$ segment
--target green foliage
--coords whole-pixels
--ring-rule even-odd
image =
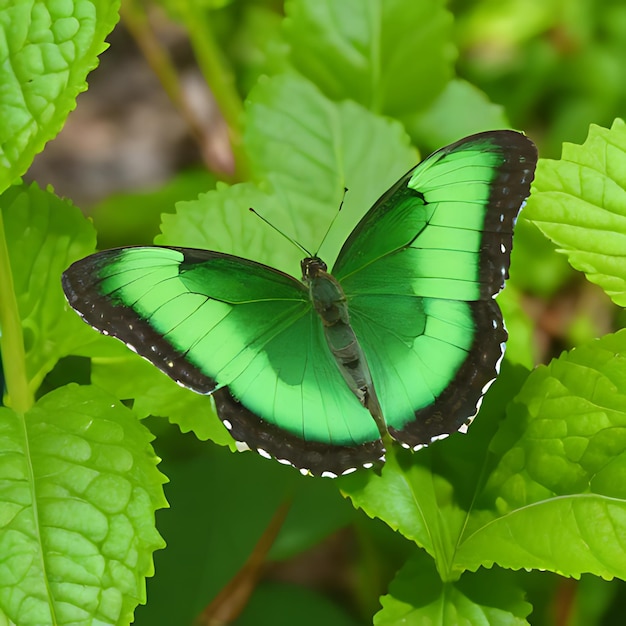
[[[0,538],[3,565],[0,581],[0,600],[3,611],[17,624],[87,623],[98,620],[102,623],[129,623],[137,602],[145,601],[145,577],[153,572],[151,552],[164,544],[154,527],[147,523],[156,508],[166,505],[161,488],[164,478],[155,468],[157,460],[149,444],[152,435],[113,397],[96,388],[71,385],[56,390],[45,396],[23,416],[7,408],[0,408],[1,473],[2,531]]]
[[[155,241],[159,244],[208,248],[252,258],[290,273],[300,264],[301,252],[262,223],[250,229],[251,218],[248,208],[253,207],[263,216],[310,249],[317,249],[347,187],[344,206],[321,252],[328,263],[332,263],[346,235],[356,224],[365,206],[369,206],[394,182],[414,164],[417,158],[399,124],[374,115],[352,102],[336,103],[328,100],[309,82],[293,73],[264,80],[250,93],[247,103],[246,139],[253,173],[259,184],[244,183],[211,191],[192,201],[177,203],[176,215],[163,215],[162,234]]]
[[[623,114],[626,102],[626,70],[623,61],[626,50],[626,5],[620,0],[579,0],[563,5],[560,0],[533,2],[486,0],[472,0],[453,3],[458,7],[456,27],[460,52],[459,73],[485,91],[493,100],[504,105],[516,127],[528,128],[541,120],[542,142],[545,156],[559,155],[562,141],[580,142],[585,138],[590,121],[608,127],[615,117]]]
[[[282,560],[301,553],[356,518],[357,512],[341,497],[332,481],[314,480],[303,481],[291,468],[272,463],[252,454],[233,454],[225,449],[213,446],[191,458],[175,459],[176,453],[171,447],[163,455],[163,468],[176,488],[167,491],[171,509],[159,513],[159,527],[169,547],[155,555],[157,575],[150,583],[149,596],[164,598],[165,602],[153,602],[150,597],[147,606],[138,608],[136,621],[145,624],[191,623],[194,619],[245,562],[277,508],[286,497],[293,497],[287,517],[271,553],[273,559]],[[272,623],[287,623],[278,621],[282,607],[287,608],[289,617],[295,614],[293,585],[274,585],[270,591],[276,603],[272,611],[262,613]],[[181,435],[172,437],[162,445],[170,446],[185,442]],[[251,608],[247,624],[259,618]],[[315,594],[306,600],[314,603],[322,597]],[[261,606],[268,600],[258,599]],[[311,606],[312,615],[319,615]],[[335,608],[335,614],[343,612]]]
[[[184,390],[122,346],[86,327],[64,302],[59,275],[72,262],[95,250],[96,230],[70,202],[34,185],[15,184],[35,155],[61,128],[118,17],[115,2],[14,2],[0,13],[4,39],[0,186],[0,341],[6,386],[0,414],[0,621],[21,624],[120,624],[191,623],[246,563],[281,502],[293,502],[268,558],[276,564],[300,554],[349,523],[356,531],[351,613],[322,594],[279,582],[262,582],[237,623],[258,623],[262,614],[273,623],[386,624],[525,624],[534,604],[533,623],[541,624],[542,595],[561,579],[522,570],[543,570],[582,580],[576,607],[580,620],[619,608],[618,584],[599,581],[626,578],[623,537],[626,532],[626,331],[619,330],[570,349],[538,369],[527,296],[547,302],[583,274],[622,307],[626,302],[625,125],[617,119],[610,129],[592,125],[584,145],[565,144],[561,160],[541,159],[531,197],[516,230],[510,287],[500,297],[511,336],[504,368],[467,435],[456,434],[415,454],[395,448],[381,472],[362,472],[334,481],[313,479],[252,454],[232,455],[232,441],[215,415],[211,399]],[[623,65],[613,61],[623,48],[626,14],[619,1],[577,0],[561,24],[553,1],[532,5],[475,0],[447,10],[439,0],[289,1],[283,19],[270,2],[169,2],[176,19],[189,31],[196,56],[237,141],[238,184],[212,183],[220,174],[184,176],[165,189],[103,201],[94,218],[100,240],[114,246],[120,229],[129,244],[155,231],[155,212],[165,209],[156,243],[216,249],[252,258],[296,275],[299,251],[248,212],[250,206],[308,248],[316,251],[345,193],[345,203],[320,251],[330,264],[355,223],[383,191],[418,160],[410,140],[426,151],[478,130],[508,126],[508,118],[544,139],[549,151],[564,138],[580,140],[580,121],[610,123],[624,101]],[[67,355],[82,355],[92,385],[65,384],[45,394],[55,380],[68,380]],[[552,41],[560,33],[592,45],[572,49],[568,55]],[[171,511],[166,506],[157,456],[163,456]],[[537,114],[543,101],[552,103],[543,121]],[[146,424],[157,434],[155,454]],[[460,76],[453,76],[457,48]]]
[[[162,214],[174,211],[175,202],[193,199],[215,185],[215,178],[208,172],[200,170],[192,170],[183,172],[165,185],[155,190],[114,194],[106,198],[92,209],[92,216],[98,237],[98,248],[105,249],[125,245],[144,245],[152,243],[159,232]]]
[[[587,140],[582,146],[564,144],[562,158],[558,161],[543,159],[537,174],[536,191],[524,216],[532,221],[566,254],[571,265],[586,274],[589,280],[601,286],[617,305],[626,307],[626,124],[618,118],[610,130],[592,126]]]
[[[333,100],[351,99],[376,112],[401,117],[426,108],[443,89],[452,76],[452,69],[455,53],[450,37],[452,18],[441,0],[425,0],[421,2],[408,3],[401,0],[379,1],[349,0],[339,3],[328,0],[316,2],[286,2],[285,36],[291,47],[290,59],[296,69],[321,88],[324,93]]]
[[[522,592],[502,570],[482,570],[471,576],[467,576],[454,583],[442,582],[433,566],[420,552],[411,556],[390,585],[390,593],[381,598],[382,609],[374,618],[375,626],[390,626],[402,624],[433,623],[450,626],[461,624],[497,624],[505,626],[521,626],[528,623],[525,619],[531,611],[531,606],[523,600]]]
[[[619,538],[625,533],[624,504],[626,493],[622,479],[626,468],[626,331],[622,330],[577,348],[533,372],[508,408],[507,416],[490,445],[490,450],[500,461],[486,477],[484,489],[478,499],[479,508],[488,505],[496,514],[481,520],[480,527],[468,522],[469,568],[479,559],[482,564],[493,562],[515,569],[522,567],[543,567],[552,560],[551,570],[573,577],[590,572],[607,579],[616,576],[626,579],[626,554]],[[545,530],[540,535],[532,531],[537,525]]]
[[[10,263],[12,268],[14,291],[22,323],[26,356],[26,371],[30,388],[36,390],[58,359],[69,354],[80,353],[84,344],[94,337],[84,326],[70,316],[59,314],[67,307],[61,287],[57,280],[51,280],[51,276],[57,277],[69,264],[94,250],[95,234],[89,223],[83,219],[79,210],[49,192],[42,191],[34,184],[29,187],[22,186],[9,188],[2,196],[2,210]]]
[[[485,130],[509,127],[509,122],[503,108],[489,100],[484,92],[464,80],[453,78],[426,110],[405,119],[406,129],[412,138],[425,147],[427,152],[434,151],[443,145],[449,144],[461,137]]]
[[[221,445],[232,445],[232,439],[215,413],[210,398],[188,392],[148,363],[120,346],[115,345],[113,349],[92,357],[91,379],[94,384],[109,391],[117,397],[134,400],[133,411],[139,419],[152,415],[167,417],[170,422],[178,425],[182,432],[193,431],[198,438],[203,441],[209,439]]]
[[[104,39],[118,20],[118,3],[107,0],[89,0],[61,2],[41,2],[34,0],[14,0],[0,10],[0,27],[3,33],[2,65],[0,71],[0,83],[3,87],[0,97],[0,116],[3,121],[0,136],[0,191],[24,173],[43,146],[59,132],[68,114],[75,106],[76,95],[87,88],[85,77],[97,64],[97,57],[106,47]]]

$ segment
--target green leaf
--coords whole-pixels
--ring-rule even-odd
[[[241,615],[237,619],[237,626],[257,626],[264,623],[274,626],[291,626],[295,624],[302,626],[318,626],[322,624],[329,624],[333,626],[358,626],[363,623],[351,616],[346,609],[329,599],[326,594],[295,584],[271,582],[262,582],[255,590]]]
[[[438,553],[449,553],[451,546],[450,537],[440,521],[440,513],[438,509],[438,501],[443,494],[451,493],[452,487],[448,481],[433,475],[428,466],[426,456],[430,457],[429,451],[421,455],[421,459],[411,458],[409,453],[399,449],[395,454],[388,454],[380,476],[370,475],[365,479],[361,476],[341,480],[342,490],[352,499],[355,506],[363,508],[368,515],[379,517],[393,529],[398,531],[437,558]]]
[[[68,114],[75,106],[76,95],[87,88],[85,77],[97,64],[99,55],[107,46],[105,39],[117,22],[119,2],[107,0],[68,0],[61,2],[43,2],[32,0],[14,0],[0,10],[0,28],[3,42],[1,56],[0,83],[3,87],[0,96],[0,116],[2,123],[0,134],[0,192],[4,190],[29,167],[34,157],[60,130]]]
[[[487,462],[487,449],[503,413],[502,407],[518,390],[525,372],[522,368],[512,368],[505,363],[502,373],[486,395],[480,412],[466,435],[455,433],[444,441],[436,442],[414,454],[395,445],[387,451],[387,461],[379,476],[373,473],[357,473],[337,480],[344,494],[350,497],[354,505],[364,510],[369,516],[380,518],[393,529],[426,550],[434,560],[442,581],[456,581],[464,570],[457,560],[456,553],[464,539],[465,527],[476,496],[480,491]]]
[[[505,572],[484,570],[463,578],[455,583],[442,583],[434,569],[432,561],[422,553],[416,553],[410,558],[391,583],[389,593],[381,598],[382,609],[375,615],[374,625],[382,626],[437,624],[443,626],[471,625],[522,626],[529,623],[525,619],[533,608],[523,600],[523,591],[513,586],[509,581]]]
[[[391,455],[380,476],[352,476],[341,480],[342,489],[371,516],[377,516],[422,547],[433,557],[442,580],[455,581],[462,572],[496,564],[511,569],[534,568],[576,577],[586,572],[607,578],[626,578],[626,551],[622,540],[626,533],[626,329],[576,349],[530,374],[498,431],[500,408],[512,391],[513,380],[506,367],[491,391],[463,443],[457,434],[412,456],[403,451]]]
[[[281,199],[293,222],[293,233],[308,248],[316,250],[332,220],[337,218],[321,249],[321,255],[330,266],[345,239],[365,213],[382,194],[419,161],[402,126],[373,114],[352,102],[335,103],[328,100],[312,83],[292,75],[283,75],[259,83],[249,96],[247,103],[248,122],[245,137],[254,173],[270,183],[275,192]],[[341,212],[337,213],[344,195],[345,199]],[[295,258],[299,260],[301,253],[295,252]]]
[[[421,111],[407,119],[403,120],[409,133],[418,145],[423,146],[432,151],[468,135],[486,130],[510,128],[510,123],[502,106],[492,103],[482,91],[467,81],[456,78],[449,82],[427,110]]]
[[[285,23],[286,36],[291,45],[291,60],[296,69],[312,81],[332,100],[353,99],[370,110],[395,116],[403,116],[428,107],[442,90],[451,77],[455,53],[451,40],[452,17],[441,0],[424,0],[420,2],[407,2],[403,0],[349,0],[341,2],[330,0],[292,0],[286,4],[287,19]]]
[[[177,174],[164,185],[155,190],[142,190],[111,195],[89,210],[98,234],[98,249],[105,249],[125,245],[149,245],[158,233],[162,213],[173,213],[175,202],[195,199],[199,194],[215,187],[215,178],[208,172],[201,170],[187,170]]]
[[[136,604],[145,601],[145,577],[153,574],[152,552],[164,545],[154,526],[154,511],[167,505],[162,492],[163,475],[156,469],[157,459],[150,445],[151,435],[125,407],[101,390],[73,385],[56,390],[45,396],[25,415],[19,415],[7,408],[0,408],[0,499],[3,503],[0,518],[0,552],[2,559],[0,578],[0,608],[12,621],[21,626],[48,624],[130,623]]]
[[[27,364],[27,374],[31,390],[35,391],[47,373],[52,369],[59,358],[74,353],[83,345],[97,338],[67,305],[61,286],[61,273],[74,261],[94,251],[95,245],[95,232],[90,222],[84,218],[78,209],[50,192],[41,190],[34,184],[27,187],[23,185],[10,188],[0,197],[15,291],[23,329]]]
[[[170,480],[166,490],[171,509],[158,514],[159,528],[167,542],[168,548],[155,554],[156,576],[148,581],[148,605],[137,610],[137,624],[189,624],[246,562],[279,506],[290,500],[289,512],[268,558],[269,561],[288,558],[309,548],[346,525],[356,514],[350,505],[338,495],[334,481],[301,476],[291,468],[263,458],[253,452],[233,453],[215,446],[198,448],[196,457],[186,449],[180,453],[184,437],[178,436],[174,441],[158,439],[161,445],[172,444],[178,452],[165,451],[163,465]],[[274,623],[273,619],[259,619],[257,624]]]
[[[120,345],[119,356],[97,357],[92,358],[92,382],[113,394],[118,398],[126,400],[134,399],[133,411],[140,419],[152,415],[166,417],[172,424],[177,424],[183,433],[191,431],[202,441],[209,439],[218,444],[234,446],[233,440],[216,414],[213,400],[208,396],[204,396],[181,387],[155,367],[126,348]]]
[[[161,234],[154,239],[157,245],[174,245],[210,249],[251,258],[260,262],[289,271],[294,271],[292,246],[247,210],[251,207],[289,232],[284,222],[286,215],[279,199],[263,191],[252,183],[243,183],[230,186],[219,182],[216,189],[200,195],[197,200],[177,202],[175,214],[162,214]]]
[[[571,265],[586,274],[589,280],[601,286],[617,305],[626,306],[626,124],[618,118],[610,130],[592,125],[584,145],[564,144],[561,161],[541,159],[538,164],[533,193],[523,214],[533,222],[566,254]]]
[[[309,82],[290,74],[262,81],[250,94],[247,111],[246,140],[258,184],[244,183],[229,187],[223,184],[194,201],[177,203],[176,215],[163,215],[162,235],[155,240],[161,244],[193,246],[218,250],[254,259],[293,274],[298,272],[303,253],[251,214],[247,209],[251,206],[272,223],[313,251],[317,249],[339,208],[346,187],[344,206],[322,248],[322,253],[329,266],[346,237],[361,217],[384,191],[418,161],[408,142],[408,138],[399,124],[375,116],[354,103],[332,103]]]
[[[500,432],[490,448],[500,461],[490,474],[479,504],[494,511],[493,515],[477,509],[468,524],[465,539],[457,552],[458,561],[470,569],[496,562],[503,567],[548,569],[564,575],[577,577],[586,572],[607,578],[626,578],[626,552],[623,541],[626,529],[626,335],[624,330],[573,350],[532,373],[510,409]]]

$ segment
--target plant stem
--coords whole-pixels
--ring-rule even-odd
[[[287,497],[276,510],[267,527],[258,541],[246,562],[235,575],[221,590],[217,595],[205,608],[195,621],[196,626],[219,626],[229,624],[237,618],[246,606],[259,580],[266,562],[266,558],[280,531],[290,509],[292,501],[292,497]]]
[[[236,178],[240,180],[248,178],[248,169],[247,160],[243,146],[241,127],[243,116],[243,105],[235,87],[235,82],[233,74],[223,61],[223,55],[216,42],[208,17],[209,11],[205,9],[200,10],[200,3],[184,0],[178,4],[178,8],[182,13],[199,66],[210,88],[228,128],[229,136],[235,162]]]
[[[0,348],[7,391],[7,404],[16,411],[23,414],[34,404],[34,398],[28,387],[28,379],[26,371],[26,362],[21,321],[18,309],[4,228],[2,212],[0,210]]]
[[[185,120],[209,167],[215,173],[229,180],[245,180],[248,176],[247,160],[242,145],[240,126],[243,107],[235,88],[232,76],[219,62],[220,52],[215,43],[204,12],[196,9],[183,0],[177,7],[182,15],[197,57],[198,63],[209,85],[227,128],[234,162],[234,173],[221,171],[205,151],[206,139],[206,130],[196,114],[189,105],[182,89],[176,68],[168,52],[163,47],[151,29],[144,9],[137,4],[135,0],[125,0],[121,7],[121,14],[127,27],[147,61],[157,76],[168,96]]]
[[[145,13],[136,4],[133,0],[127,0],[120,6],[120,12],[125,24],[150,66],[157,76],[170,99],[179,110],[190,128],[193,135],[198,141],[202,140],[203,131],[201,126],[192,111],[188,107],[181,88],[176,69],[169,54],[161,45],[150,28]]]

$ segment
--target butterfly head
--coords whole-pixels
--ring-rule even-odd
[[[305,257],[301,262],[302,278],[303,282],[308,284],[313,279],[320,275],[320,273],[327,273],[327,265],[317,256]]]

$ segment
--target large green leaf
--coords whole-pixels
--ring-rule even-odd
[[[441,0],[423,0],[419,2],[407,2],[403,0],[345,0],[341,2],[330,0],[309,1],[303,0],[292,0],[286,4],[287,19],[285,23],[287,38],[291,44],[291,60],[295,67],[334,100],[353,99],[372,111],[398,116],[406,115],[427,107],[437,96],[451,77],[455,54],[450,35],[453,20]]]
[[[445,582],[457,581],[464,569],[457,564],[456,553],[476,497],[480,490],[487,464],[487,452],[490,442],[502,416],[504,403],[518,390],[526,371],[520,368],[505,367],[485,398],[480,411],[466,435],[455,433],[443,442],[436,442],[416,453],[395,447],[387,452],[387,461],[379,475],[362,473],[338,479],[343,492],[370,516],[380,518],[392,528],[427,551],[434,560],[441,579]]]
[[[59,358],[78,351],[97,338],[68,307],[61,286],[61,274],[70,263],[92,252],[95,246],[95,231],[77,208],[48,191],[43,191],[34,184],[28,187],[22,185],[9,188],[0,198],[15,292],[24,335],[27,374],[31,391],[36,390],[46,373],[50,371]]]
[[[245,135],[255,175],[269,181],[293,221],[293,232],[303,245],[315,252],[333,218],[337,218],[319,253],[330,267],[344,240],[379,196],[419,161],[401,125],[373,114],[353,102],[333,103],[309,82],[293,75],[284,75],[260,82],[250,94],[247,103],[248,122]],[[345,195],[345,201],[338,217],[337,212]],[[301,258],[301,253],[295,251],[295,259]]]
[[[163,215],[162,235],[155,240],[158,244],[204,247],[251,258],[296,275],[303,253],[251,214],[247,208],[253,207],[276,226],[314,252],[320,244],[326,230],[337,213],[345,192],[345,203],[321,252],[329,266],[347,235],[378,197],[417,161],[417,157],[400,125],[373,115],[354,103],[332,103],[309,82],[291,74],[262,81],[250,94],[247,107],[246,139],[258,185],[245,183],[229,187],[223,184],[194,201],[178,203],[176,215]]]
[[[562,158],[558,160],[541,159],[538,164],[533,193],[524,212],[525,218],[533,222],[566,254],[571,265],[586,274],[589,280],[601,286],[618,306],[626,306],[626,124],[618,118],[610,130],[592,125],[584,145],[564,144]]]
[[[490,448],[499,460],[489,477],[478,505],[493,507],[494,515],[483,516],[478,510],[469,522],[464,540],[457,553],[459,561],[472,570],[480,564],[497,563],[506,567],[548,569],[572,577],[587,572],[607,578],[626,578],[626,549],[623,542],[626,530],[626,332],[623,330],[566,353],[546,367],[535,370],[512,405],[503,427]]]
[[[98,63],[97,57],[106,47],[105,39],[117,21],[119,0],[68,0],[61,2],[44,2],[40,0],[12,0],[4,3],[0,12],[0,27],[3,41],[0,52],[0,83],[3,87],[0,93],[0,191],[4,191],[9,184],[24,173],[43,146],[59,132],[68,114],[75,106],[76,95],[87,88],[85,80],[87,75]]]
[[[482,91],[467,81],[457,78],[450,80],[428,109],[419,111],[415,115],[403,120],[408,132],[417,144],[433,151],[473,133],[495,129],[508,129],[510,125],[502,106],[492,103]]]
[[[163,477],[155,467],[158,461],[150,445],[151,433],[137,422],[132,413],[108,394],[95,388],[71,385],[56,390],[44,397],[25,415],[20,415],[7,408],[0,408],[0,555],[0,608],[13,622],[22,626],[49,624],[128,624],[137,604],[145,602],[145,577],[153,574],[152,552],[164,545],[154,526],[154,511],[167,505],[162,492]]]
[[[586,572],[607,578],[626,578],[626,553],[623,542],[626,524],[626,329],[576,349],[531,373],[498,431],[500,409],[513,392],[513,381],[507,367],[495,384],[463,442],[458,434],[417,454],[413,459],[403,451],[391,456],[380,474],[342,478],[342,487],[356,505],[385,522],[422,547],[433,557],[443,581],[455,581],[462,572],[496,564],[510,569],[535,568],[577,577]]]
[[[432,565],[423,553],[417,553],[410,558],[391,583],[389,593],[381,598],[382,609],[374,617],[375,626],[425,625],[454,626],[461,624],[468,626],[522,626],[528,624],[526,618],[531,611],[531,606],[523,600],[523,591],[514,586],[505,572],[484,570],[453,583],[442,583]]]
[[[202,441],[209,439],[221,445],[231,445],[234,449],[234,441],[216,415],[214,403],[210,397],[195,393],[178,385],[152,365],[116,342],[110,342],[115,344],[117,355],[96,356],[92,359],[91,382],[124,400],[134,399],[133,411],[140,419],[152,415],[166,417],[172,424],[177,424],[183,433],[191,431]]]

